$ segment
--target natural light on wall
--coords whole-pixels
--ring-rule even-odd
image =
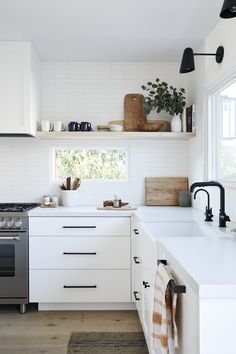
[[[126,149],[87,149],[83,148],[79,149],[73,148],[63,149],[57,148],[53,150],[54,160],[53,166],[54,172],[54,179],[59,180],[65,179],[68,176],[74,177],[78,176],[82,179],[91,180],[119,180],[121,181],[127,179],[127,153]]]
[[[232,82],[215,93],[212,100],[213,107],[212,112],[212,125],[210,133],[215,135],[211,140],[212,144],[211,148],[213,152],[213,172],[212,177],[219,180],[232,181],[236,181],[236,78],[232,84]]]

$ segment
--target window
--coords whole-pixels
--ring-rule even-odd
[[[116,180],[121,181],[127,179],[127,152],[125,148],[113,149],[104,149],[100,148],[90,149],[81,148],[81,149],[72,148],[62,149],[58,148],[54,150],[54,162],[53,166],[54,172],[54,179],[59,180],[65,179],[68,176],[74,177],[78,176],[82,179],[91,180]]]
[[[210,173],[210,177],[224,181],[236,181],[236,79],[225,85],[212,95],[210,96],[211,110],[210,116],[211,120],[209,129],[210,137],[210,144],[209,148],[211,164],[210,165],[211,170]]]

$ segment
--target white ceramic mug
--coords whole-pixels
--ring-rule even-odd
[[[59,132],[64,131],[65,129],[65,125],[61,122],[63,121],[55,121],[54,124],[54,131]]]
[[[48,132],[53,130],[53,124],[48,120],[42,120],[41,125],[42,131],[44,132]]]

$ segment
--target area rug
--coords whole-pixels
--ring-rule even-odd
[[[72,333],[68,346],[68,350],[67,354],[85,353],[88,354],[113,354],[117,353],[122,354],[148,354],[148,350],[146,344],[143,332],[80,332],[76,333]]]

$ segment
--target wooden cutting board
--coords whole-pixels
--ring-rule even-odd
[[[124,123],[125,131],[142,131],[143,127],[146,122],[146,115],[143,109],[144,96],[141,94],[128,94],[125,96],[124,103]]]
[[[152,206],[159,205],[165,206],[170,205],[174,206],[178,205],[178,193],[181,191],[188,191],[188,177],[153,177],[151,178],[145,178],[146,205]]]
[[[161,131],[165,132],[170,131],[170,123],[166,121],[155,121],[151,122],[146,120],[146,114],[143,109],[144,97],[142,94],[126,94],[124,101],[124,127],[125,131],[139,131],[154,132]]]

